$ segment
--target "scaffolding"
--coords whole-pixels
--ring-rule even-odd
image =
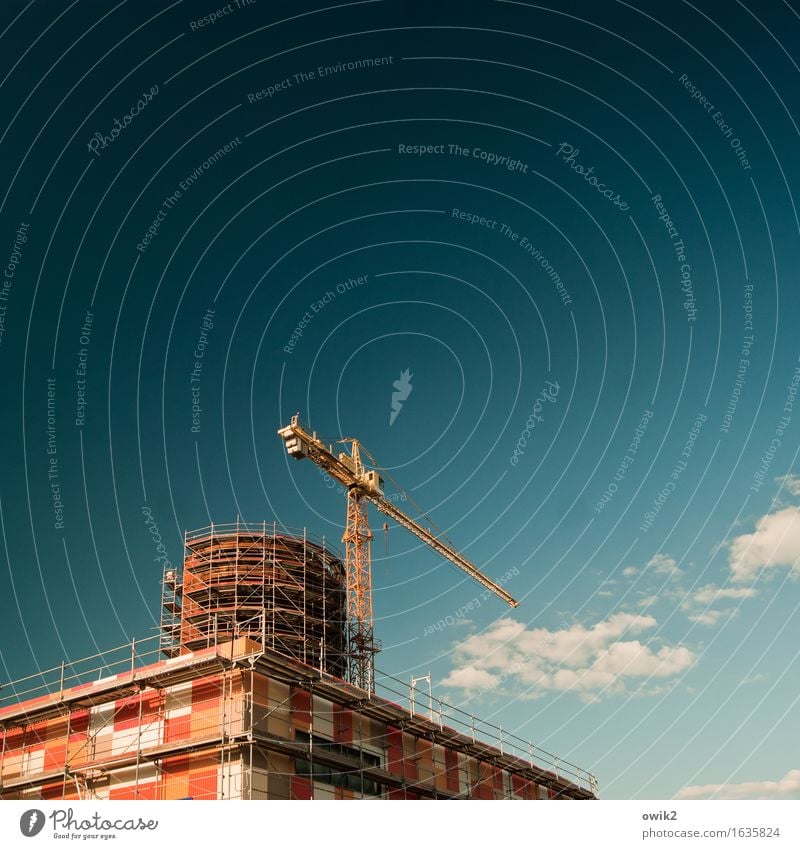
[[[182,582],[173,576],[165,580],[162,595],[162,639],[167,657],[243,636],[261,641],[262,645],[343,678],[347,663],[345,573],[342,561],[324,540],[312,540],[307,531],[287,532],[274,523],[249,524],[238,522],[231,524],[217,524],[185,534],[185,556]]]
[[[597,780],[591,773],[539,747],[440,700],[431,698],[428,716],[408,710],[414,686],[379,672],[376,694],[367,695],[360,688],[243,638],[140,667],[136,662],[158,655],[154,637],[4,685],[0,695],[0,798],[359,798],[370,796],[397,798],[598,798]]]

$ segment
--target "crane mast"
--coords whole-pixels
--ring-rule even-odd
[[[335,454],[332,445],[326,446],[314,433],[310,433],[299,423],[299,416],[295,414],[290,424],[278,430],[289,455],[297,459],[308,458],[347,489],[347,517],[344,535],[348,622],[349,676],[352,683],[370,692],[374,690],[374,656],[380,649],[374,638],[372,599],[371,554],[370,547],[373,536],[368,523],[367,503],[371,503],[381,512],[401,525],[512,607],[518,606],[518,602],[504,589],[485,575],[446,540],[421,525],[384,496],[382,479],[377,470],[367,468],[362,461],[360,444],[357,439],[347,438],[338,441],[349,445],[351,451]]]

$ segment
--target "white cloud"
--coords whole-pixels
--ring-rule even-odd
[[[800,769],[791,770],[782,778],[777,781],[757,781],[734,784],[714,784],[698,786],[692,786],[685,788],[677,794],[676,799],[716,799],[739,800],[763,799],[770,800],[793,799],[800,799]]]
[[[727,610],[707,610],[701,612],[688,614],[689,620],[698,624],[711,627],[717,625],[722,618],[726,616],[732,616],[734,612]]]
[[[716,602],[727,599],[735,599],[739,600],[757,595],[757,590],[752,587],[719,587],[713,584],[707,584],[686,596],[681,606],[691,621],[704,626],[715,626],[724,618],[732,618],[738,613],[738,608],[729,607],[712,609],[711,605]]]
[[[448,686],[465,689],[480,688],[491,688],[497,685],[498,679],[486,671],[478,669],[472,666],[466,666],[452,671],[448,677],[443,681],[443,685]]]
[[[786,566],[800,578],[800,508],[791,506],[761,517],[757,522],[754,533],[741,535],[733,539],[729,547],[729,566],[732,572],[733,580],[739,582],[751,581],[764,569]]]
[[[691,601],[698,605],[705,604],[707,605],[719,599],[739,599],[752,597],[757,594],[757,590],[752,587],[731,587],[721,588],[712,584],[708,584],[694,592]]]
[[[783,485],[792,496],[800,496],[800,476],[792,474],[774,478],[776,482]]]
[[[659,596],[655,594],[644,597],[637,601],[637,606],[646,608],[649,607],[659,601]]]
[[[697,658],[687,647],[645,642],[632,638],[656,627],[657,621],[652,616],[617,613],[591,627],[579,624],[553,631],[542,628],[529,628],[510,618],[500,619],[487,632],[467,638],[456,650],[456,666],[443,683],[448,686],[469,690],[475,688],[491,689],[513,681],[522,698],[536,698],[548,691],[572,691],[585,700],[593,700],[600,696],[626,692],[628,683],[639,685],[652,679],[672,678],[689,668]]]
[[[648,562],[645,569],[652,574],[663,575],[668,575],[673,577],[677,577],[683,574],[681,569],[677,568],[677,562],[672,558],[666,555],[660,553],[653,556]]]
[[[636,567],[630,566],[632,567],[626,567],[622,572],[623,577],[633,577],[637,575],[640,570]]]

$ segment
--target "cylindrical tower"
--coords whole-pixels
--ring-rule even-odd
[[[343,562],[321,541],[312,540],[306,531],[288,532],[274,525],[236,523],[209,527],[186,533],[184,568],[180,591],[180,619],[175,629],[179,634],[179,652],[184,653],[242,636],[261,641],[264,646],[340,677],[346,674],[346,583]]]

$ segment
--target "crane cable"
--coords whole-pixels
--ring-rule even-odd
[[[363,444],[359,441],[359,447],[366,455],[376,469],[382,473],[383,477],[391,481],[391,482],[400,495],[404,495],[409,502],[415,507],[421,517],[425,518],[429,524],[429,530],[435,529],[436,533],[435,535],[439,541],[446,543],[453,551],[460,553],[453,542],[433,520],[408,493],[406,493],[393,476],[387,470],[380,466],[374,457]]]

